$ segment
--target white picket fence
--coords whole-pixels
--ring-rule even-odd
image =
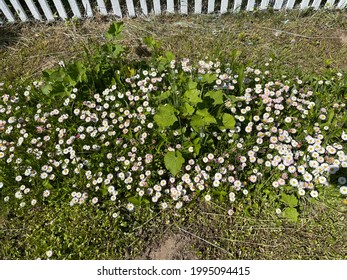
[[[322,8],[343,9],[347,7],[347,0],[0,0],[0,24],[12,22],[35,20],[42,21],[54,21],[60,19],[65,20],[73,18],[93,17],[97,13],[103,15],[113,15],[118,18],[127,17],[134,17],[139,15],[143,15],[169,13],[177,13],[186,14],[191,13],[195,14],[208,13],[216,13],[239,12],[240,10],[251,11],[256,9],[261,10],[271,8],[275,10],[296,8],[301,9],[311,8],[316,9]]]

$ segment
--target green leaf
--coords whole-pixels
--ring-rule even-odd
[[[122,54],[124,52],[124,48],[120,45],[119,44],[115,45],[112,53],[114,58],[119,58],[120,54]]]
[[[331,123],[333,119],[335,114],[334,109],[330,109],[328,112],[328,119],[326,123],[326,124],[328,127]]]
[[[285,203],[287,206],[292,207],[296,207],[298,205],[298,201],[296,197],[293,195],[288,195],[284,193],[281,193],[281,201]]]
[[[137,206],[140,206],[141,204],[140,200],[136,197],[134,196],[129,198],[128,197],[128,201],[133,204]]]
[[[81,61],[78,61],[73,64],[69,66],[69,75],[73,81],[79,82],[86,81],[87,79],[86,71],[86,67],[84,65]]]
[[[153,99],[158,101],[162,101],[166,99],[171,96],[171,92],[169,91],[167,91],[162,93],[158,96],[154,96]]]
[[[206,83],[210,84],[216,81],[217,77],[217,75],[215,74],[206,74],[202,76],[202,80],[201,81],[202,83]]]
[[[172,125],[178,120],[175,114],[176,111],[174,107],[168,104],[164,105],[160,105],[158,108],[158,112],[155,114],[154,119],[158,126],[163,127],[168,127]]]
[[[211,91],[207,92],[205,96],[208,97],[212,98],[214,100],[213,105],[216,105],[223,104],[223,92],[220,90],[216,91]]]
[[[297,222],[298,220],[298,216],[299,214],[295,208],[289,207],[290,208],[286,208],[283,213],[284,214],[282,215],[288,219],[293,222]]]
[[[123,22],[112,22],[108,30],[105,34],[105,37],[108,39],[120,39],[121,37],[121,35],[120,35],[124,27],[123,24]]]
[[[216,119],[208,112],[208,109],[204,108],[206,109],[201,110],[197,110],[195,114],[192,118],[190,123],[194,130],[199,131],[199,128],[207,126],[213,123],[216,123]]]
[[[188,84],[188,90],[195,89],[197,88],[197,83],[191,80],[189,80],[187,86]]]
[[[232,115],[225,113],[222,116],[222,118],[223,128],[228,129],[232,129],[234,128],[236,123],[234,117]]]
[[[51,189],[54,187],[50,184],[49,180],[45,180],[42,185],[47,189]]]
[[[41,90],[44,95],[49,95],[49,94],[52,89],[52,85],[50,84],[45,84],[45,85],[41,87]]]
[[[170,62],[175,59],[175,55],[171,52],[170,51],[166,51],[165,54],[166,59]]]
[[[195,105],[203,101],[200,96],[201,96],[201,92],[199,90],[195,89],[188,89],[184,94],[185,99],[191,103],[193,105]]]
[[[147,36],[143,38],[143,40],[144,44],[151,48],[155,49],[159,49],[161,45],[161,42],[155,40],[153,36]]]
[[[201,138],[196,138],[193,140],[193,144],[194,152],[197,154],[195,155],[199,155],[201,148]]]
[[[165,166],[171,173],[174,176],[179,172],[182,166],[185,161],[182,155],[179,151],[173,152],[175,151],[170,151],[164,156],[164,160]]]
[[[180,110],[182,114],[183,118],[184,117],[188,115],[191,116],[194,112],[195,111],[194,107],[189,104],[190,103],[185,102],[181,107]]]

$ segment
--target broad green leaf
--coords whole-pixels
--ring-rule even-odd
[[[299,214],[295,208],[289,207],[290,208],[286,208],[283,212],[283,216],[287,218],[288,219],[293,222],[297,222],[298,220],[298,218]]]
[[[52,88],[51,84],[45,84],[45,85],[41,87],[41,90],[44,95],[49,95],[49,94],[52,89]]]
[[[123,22],[112,22],[108,30],[105,34],[105,37],[108,39],[120,39],[121,37],[121,35],[120,35],[124,27],[123,26]]]
[[[193,105],[195,105],[203,101],[200,96],[201,96],[201,92],[199,90],[195,89],[188,89],[184,94],[185,99],[191,103]]]
[[[188,85],[188,90],[192,89],[196,89],[197,87],[197,83],[191,80],[190,79],[187,85]]]
[[[288,195],[284,193],[281,193],[281,201],[283,202],[290,207],[296,207],[298,205],[298,201],[297,198],[293,195]]]
[[[168,127],[172,125],[178,120],[175,114],[176,111],[174,107],[168,104],[164,105],[160,105],[158,108],[158,112],[155,114],[154,119],[158,126],[163,127]]]
[[[114,58],[118,58],[120,55],[120,54],[124,52],[124,48],[120,45],[118,44],[114,46],[113,55]]]
[[[128,197],[128,201],[133,204],[137,206],[140,206],[141,204],[140,200],[136,197],[134,196],[129,198]]]
[[[222,121],[224,128],[229,129],[233,129],[235,126],[235,122],[236,124],[234,117],[232,115],[225,113],[222,116]]]
[[[164,162],[165,166],[171,173],[174,176],[180,171],[182,166],[185,161],[182,155],[179,151],[169,151],[164,157]]]
[[[207,124],[216,123],[216,119],[209,113],[207,108],[201,110],[197,110],[196,114],[197,116],[201,116],[204,120],[205,123]]]
[[[202,117],[200,116],[194,115],[192,118],[190,123],[193,129],[197,131],[199,131],[200,126],[201,127],[204,127],[205,125],[205,123]]]
[[[334,113],[335,115],[334,110],[335,109],[330,109],[328,113],[328,119],[326,123],[326,124],[328,127],[331,123],[334,117]]]
[[[189,104],[190,103],[185,102],[181,107],[180,110],[182,114],[183,118],[184,117],[188,115],[190,115],[191,116],[194,112],[195,111],[194,107]]]
[[[175,59],[175,56],[172,52],[168,51],[166,53],[165,51],[165,56],[169,62],[170,62]]]
[[[215,74],[204,74],[202,77],[202,83],[206,83],[210,84],[216,81],[217,77],[217,75]]]
[[[192,118],[191,121],[191,125],[194,130],[199,131],[199,128],[207,126],[213,123],[216,123],[216,119],[208,112],[208,109],[204,108],[206,109],[201,110],[197,110],[195,114]]]
[[[160,94],[161,95],[155,96],[152,98],[155,100],[162,101],[166,99],[171,96],[171,92],[169,91],[167,91]]]
[[[201,148],[201,138],[195,138],[193,141],[194,152],[197,154],[195,155],[199,155]]]
[[[223,92],[220,90],[216,91],[211,91],[207,92],[205,96],[208,97],[212,98],[214,100],[213,105],[216,105],[223,104]]]
[[[161,42],[156,40],[155,40],[153,36],[146,36],[148,37],[144,37],[143,40],[144,44],[151,48],[155,49],[159,49],[161,45]]]
[[[69,67],[69,75],[73,81],[80,82],[87,80],[86,69],[84,65],[81,61],[78,61],[76,62],[70,66]]]

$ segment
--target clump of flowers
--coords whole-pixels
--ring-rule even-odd
[[[337,186],[342,197],[347,194],[345,170],[347,166],[346,142],[347,130],[340,130],[346,123],[345,102],[326,98],[326,90],[344,80],[340,72],[327,80],[312,85],[297,78],[281,81],[272,77],[268,67],[261,70],[252,68],[240,69],[214,61],[199,61],[195,66],[187,59],[177,60],[169,53],[156,65],[142,63],[128,73],[118,71],[113,83],[101,88],[88,89],[81,78],[60,98],[54,97],[54,102],[47,102],[47,97],[41,93],[43,82],[36,82],[25,88],[12,89],[6,88],[1,92],[0,111],[0,191],[3,202],[12,201],[16,208],[34,207],[51,200],[62,199],[72,207],[81,204],[89,204],[94,207],[103,204],[109,207],[113,218],[118,218],[118,210],[134,211],[138,207],[156,205],[161,208],[180,208],[196,199],[225,201],[229,205],[228,215],[234,215],[233,204],[260,187],[278,193],[289,194],[295,197],[319,197],[321,189]],[[292,202],[287,202],[291,209],[297,205]],[[276,209],[276,214],[281,214],[281,209]]]

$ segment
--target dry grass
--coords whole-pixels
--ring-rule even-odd
[[[256,12],[252,14],[246,14],[218,16],[191,16],[187,17],[176,15],[131,19],[125,19],[124,43],[134,51],[144,36],[151,35],[162,41],[164,49],[173,51],[179,57],[187,57],[197,60],[206,56],[227,61],[234,50],[241,50],[240,60],[245,63],[262,63],[274,57],[276,71],[286,73],[321,73],[329,67],[347,71],[347,12],[302,12],[296,11],[288,13]],[[200,205],[179,217],[163,217],[159,224],[157,219],[137,231],[141,231],[139,240],[146,240],[141,246],[137,243],[139,254],[127,256],[131,258],[166,258],[183,259],[187,258],[210,259],[345,259],[347,254],[346,207],[335,203],[330,207],[320,202],[315,205],[311,205],[303,212],[300,225],[283,224],[278,218],[271,216],[267,210],[252,217],[239,217],[231,218],[225,215],[225,211]],[[39,76],[42,71],[56,66],[60,60],[71,60],[83,57],[83,48],[103,41],[103,33],[108,29],[110,19],[99,19],[91,21],[47,24],[11,25],[0,29],[0,80],[17,81]],[[137,58],[133,51],[132,56]]]
[[[145,18],[125,19],[124,43],[134,50],[144,36],[151,35],[163,42],[163,48],[173,51],[179,57],[189,57],[193,60],[197,60],[206,56],[213,58],[218,57],[223,60],[229,60],[233,50],[241,50],[241,60],[246,63],[251,62],[260,63],[271,57],[276,59],[276,66],[287,71],[297,71],[322,72],[327,66],[347,70],[347,14],[343,12],[305,12],[293,11],[286,13],[258,12],[251,14],[228,15],[222,16],[211,15],[186,17],[178,15],[156,16]],[[61,60],[77,59],[83,55],[83,46],[90,46],[90,43],[100,43],[103,39],[102,35],[107,29],[111,19],[99,19],[74,22],[48,24],[28,24],[9,25],[0,29],[0,66],[1,70],[0,79],[25,79],[29,77],[40,75],[41,71],[55,66]]]

